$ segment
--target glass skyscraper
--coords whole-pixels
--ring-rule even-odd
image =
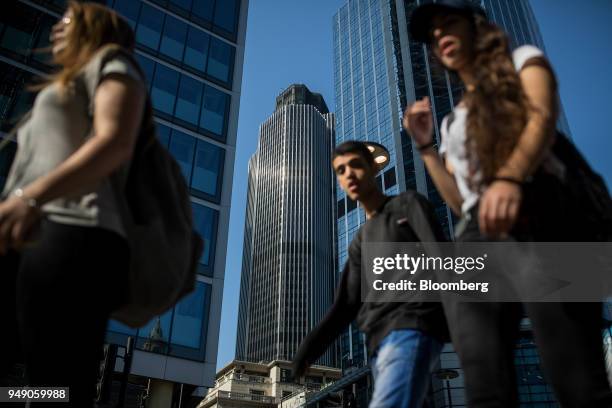
[[[204,252],[199,263],[196,290],[175,307],[139,330],[132,330],[113,321],[108,325],[107,342],[125,345],[128,335],[136,339],[136,350],[133,363],[131,380],[145,383],[149,377],[171,398],[173,391],[179,387],[184,401],[194,389],[197,395],[203,395],[203,387],[212,387],[215,377],[234,161],[248,4],[248,0],[109,0],[99,2],[114,9],[128,20],[135,32],[137,41],[136,56],[146,74],[160,139],[178,161],[190,189],[195,224],[205,243]],[[51,27],[65,11],[66,2],[59,0],[20,0],[7,2],[0,16],[0,75],[4,78],[0,87],[0,125],[3,132],[7,131],[18,117],[31,107],[34,96],[24,88],[36,76],[42,75],[51,69],[46,55],[31,50],[47,46]],[[15,148],[14,144],[0,153],[0,185],[4,180]]]
[[[392,53],[390,31],[386,29],[389,12],[380,1],[348,1],[333,18],[335,108],[336,120],[336,146],[346,140],[368,140],[380,143],[390,151],[390,162],[383,173],[378,176],[378,182],[387,194],[396,194],[403,190],[402,185],[406,183],[403,178],[401,144],[398,136],[400,132],[398,114],[400,107],[397,100],[397,84],[396,77],[389,64]],[[348,257],[348,248],[354,234],[365,219],[365,212],[337,186],[337,274],[341,274],[342,268]],[[342,368],[365,365],[367,353],[362,334],[353,323],[350,328],[340,339],[341,351],[340,357]]]
[[[348,0],[333,17],[334,73],[336,111],[336,144],[353,139],[374,141],[385,145],[391,154],[391,163],[379,177],[379,183],[385,194],[393,194],[410,189],[416,190],[428,197],[435,207],[438,218],[449,237],[453,235],[453,216],[439,195],[423,164],[411,139],[401,129],[401,117],[406,105],[427,95],[432,103],[436,142],[440,140],[439,126],[444,116],[449,113],[461,98],[463,89],[457,77],[443,69],[426,46],[411,40],[408,27],[409,15],[419,4],[435,2],[431,0]],[[530,43],[544,50],[544,44],[528,0],[471,0],[485,9],[490,19],[506,30],[510,37],[512,47]],[[537,370],[537,353],[528,330],[523,330],[524,336],[517,350],[516,360],[522,401],[528,403],[554,404],[550,390],[539,375],[531,375]],[[337,274],[341,273],[347,258],[347,249],[356,231],[365,220],[364,211],[349,200],[341,189],[337,188],[337,239],[338,253]],[[363,334],[352,324],[341,340],[341,364],[345,368],[368,364]],[[463,398],[462,378],[451,381],[451,387],[457,388],[457,401],[453,400],[453,406],[464,406],[459,397]],[[456,361],[456,356],[448,344],[442,357],[442,368],[445,360]],[[570,135],[569,127],[562,110],[558,124],[559,129]],[[359,405],[365,404],[365,384],[357,384]],[[444,381],[434,381],[434,390],[443,391]],[[449,406],[444,397],[438,397],[437,407]]]
[[[333,177],[331,159],[334,131],[334,116],[330,113],[321,95],[311,92],[303,85],[292,85],[278,96],[274,113],[260,126],[258,148],[249,163],[247,205],[237,334],[236,359],[254,362],[270,362],[276,360],[292,360],[301,341],[322,318],[333,301],[334,284]],[[336,349],[330,348],[317,362],[323,366],[336,366]]]

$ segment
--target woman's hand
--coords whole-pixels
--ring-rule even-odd
[[[23,198],[12,196],[5,201],[0,203],[0,255],[6,254],[10,248],[17,249],[21,248],[33,225],[39,220],[41,213],[38,209],[29,205]]]
[[[432,142],[433,138],[433,119],[428,96],[415,102],[407,107],[404,113],[402,123],[403,127],[414,140],[417,146],[423,146]]]
[[[462,204],[463,200],[460,194],[449,166],[445,164],[440,156],[432,149],[421,150],[421,157],[436,187],[444,200],[456,214],[460,214]],[[433,140],[433,118],[429,98],[425,97],[407,107],[404,113],[402,121],[403,128],[413,139],[418,148],[431,144]]]
[[[492,238],[505,238],[516,222],[522,200],[522,191],[520,185],[510,181],[496,180],[483,193],[480,201],[479,214],[479,225],[482,234]]]

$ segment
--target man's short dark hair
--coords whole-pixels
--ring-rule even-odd
[[[375,163],[374,158],[372,154],[365,143],[358,141],[346,141],[337,146],[334,150],[333,156],[332,160],[339,156],[345,155],[351,153],[360,154],[370,166],[374,167]]]

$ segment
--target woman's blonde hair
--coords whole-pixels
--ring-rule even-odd
[[[39,87],[43,87],[51,83],[57,83],[64,88],[71,82],[99,49],[108,44],[116,44],[132,52],[135,45],[135,35],[128,22],[114,11],[99,4],[86,2],[82,3],[71,0],[68,4],[68,8],[73,14],[70,21],[71,29],[68,34],[66,48],[53,57],[52,62],[61,67],[59,71],[49,77],[45,83]]]

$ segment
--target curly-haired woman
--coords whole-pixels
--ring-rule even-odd
[[[414,140],[430,175],[444,200],[456,214],[460,214],[467,224],[457,240],[467,242],[494,242],[502,240],[529,241],[570,241],[583,236],[577,224],[566,218],[554,173],[560,164],[549,152],[556,136],[556,122],[559,110],[555,75],[540,49],[527,44],[510,52],[508,36],[498,27],[488,21],[484,10],[465,0],[440,0],[416,8],[411,17],[410,28],[413,39],[428,44],[437,58],[446,69],[456,72],[464,85],[465,93],[453,112],[445,117],[440,126],[441,136],[440,155],[434,150],[433,121],[429,100],[425,98],[407,107],[403,120],[404,127]],[[517,388],[513,354],[523,308],[530,319],[540,354],[545,378],[551,383],[562,407],[611,407],[612,399],[604,365],[600,327],[601,305],[597,303],[542,303],[461,302],[445,305],[451,336],[464,371],[469,407],[518,407]]]

